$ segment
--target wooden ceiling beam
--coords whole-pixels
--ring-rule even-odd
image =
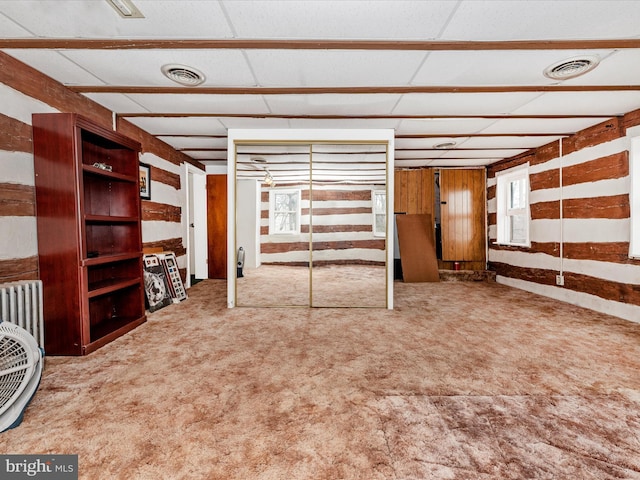
[[[304,115],[288,114],[242,113],[211,113],[195,112],[135,113],[118,113],[117,118],[220,118],[285,119],[342,120],[349,120],[406,119],[410,120],[417,119],[498,119],[564,119],[585,118],[606,119],[618,116],[617,114],[548,114],[534,115],[486,114],[431,115],[427,114],[405,115],[400,114],[386,115],[359,115],[313,114]]]
[[[537,40],[495,41],[482,41],[396,40],[311,40],[247,39],[150,39],[98,38],[93,39],[81,38],[2,38],[0,42],[0,49],[54,49],[99,50],[190,49],[299,50],[375,50],[408,51],[456,51],[573,50],[614,49],[629,49],[640,48],[640,39],[636,38],[625,39]]]
[[[182,94],[235,95],[296,95],[319,94],[387,94],[436,93],[511,93],[531,92],[535,93],[554,92],[590,92],[613,91],[640,91],[640,85],[518,85],[495,86],[446,86],[424,85],[320,87],[202,87],[127,86],[119,85],[67,85],[68,90],[78,93],[109,93],[132,94]]]

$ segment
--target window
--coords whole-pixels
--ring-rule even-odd
[[[374,190],[372,193],[372,202],[373,206],[372,210],[373,214],[373,228],[374,236],[381,237],[386,237],[386,192]]]
[[[631,139],[630,157],[629,158],[631,183],[630,196],[630,211],[631,217],[630,221],[631,225],[629,256],[633,258],[640,258],[640,137],[636,137]]]
[[[300,190],[280,189],[278,190],[270,190],[269,201],[269,235],[286,234],[300,234]]]
[[[497,211],[497,243],[501,244],[530,246],[529,233],[529,221],[530,217],[528,196],[529,190],[529,167],[528,163],[523,166],[519,166],[496,174],[497,185],[496,189]]]

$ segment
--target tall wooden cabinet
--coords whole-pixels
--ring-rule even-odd
[[[47,355],[83,355],[91,352],[146,321],[142,261],[139,184],[139,143],[98,125],[76,114],[33,114],[33,137],[39,260],[40,275],[44,289],[45,350]]]

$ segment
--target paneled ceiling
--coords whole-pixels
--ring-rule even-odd
[[[489,165],[640,107],[640,1],[596,0],[501,1],[371,0],[348,1],[133,0],[142,18],[122,17],[107,0],[1,0],[0,5],[0,49],[102,105],[205,165],[226,165],[226,133],[229,128],[392,128],[396,132],[396,167]],[[598,64],[592,71],[571,79],[550,79],[543,74],[546,68],[560,61],[586,56]],[[164,76],[161,70],[167,64],[183,65],[201,71],[207,79],[200,86],[182,86]]]

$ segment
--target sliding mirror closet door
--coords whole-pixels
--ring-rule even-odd
[[[309,180],[310,146],[302,144],[270,143],[236,145],[236,249],[238,261],[236,284],[236,305],[257,307],[310,306],[310,272],[309,267],[310,251]]]
[[[318,143],[312,145],[311,158],[311,243],[311,306],[316,307],[372,307],[385,308],[387,304],[386,235],[387,191],[386,186],[387,170],[387,144],[326,144]]]

